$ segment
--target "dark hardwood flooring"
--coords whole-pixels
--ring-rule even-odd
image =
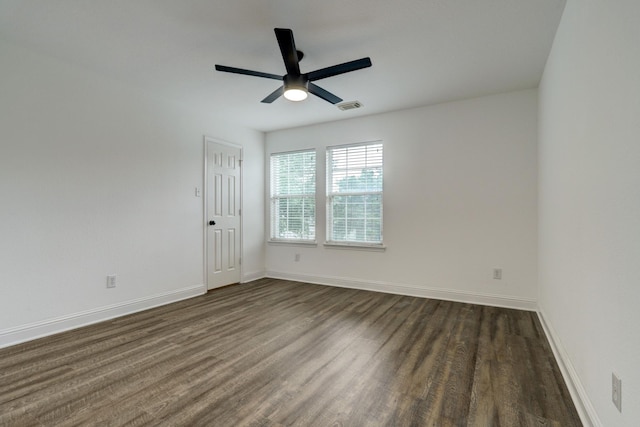
[[[0,350],[0,426],[152,425],[237,426],[577,426],[581,424],[536,315],[530,312],[267,279],[219,289],[206,295]]]

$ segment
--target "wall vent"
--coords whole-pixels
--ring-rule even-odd
[[[351,101],[347,102],[344,102],[340,104],[336,105],[340,110],[345,111],[359,108],[364,107],[362,103],[358,101]]]

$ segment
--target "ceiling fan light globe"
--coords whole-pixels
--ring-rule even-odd
[[[307,91],[297,88],[288,88],[290,89],[286,89],[284,93],[284,97],[288,100],[296,102],[305,100],[308,96],[308,95]]]

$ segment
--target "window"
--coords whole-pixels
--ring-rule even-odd
[[[327,148],[327,240],[329,244],[345,244],[382,245],[383,180],[383,146],[381,142],[331,147]]]
[[[315,150],[272,154],[270,159],[271,185],[271,239],[277,241],[315,241],[315,217],[316,165],[316,155]]]

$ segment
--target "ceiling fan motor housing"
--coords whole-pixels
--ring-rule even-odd
[[[301,75],[294,75],[288,74],[283,77],[283,79],[285,90],[292,89],[298,89],[308,91],[308,85],[309,81],[305,76]]]

